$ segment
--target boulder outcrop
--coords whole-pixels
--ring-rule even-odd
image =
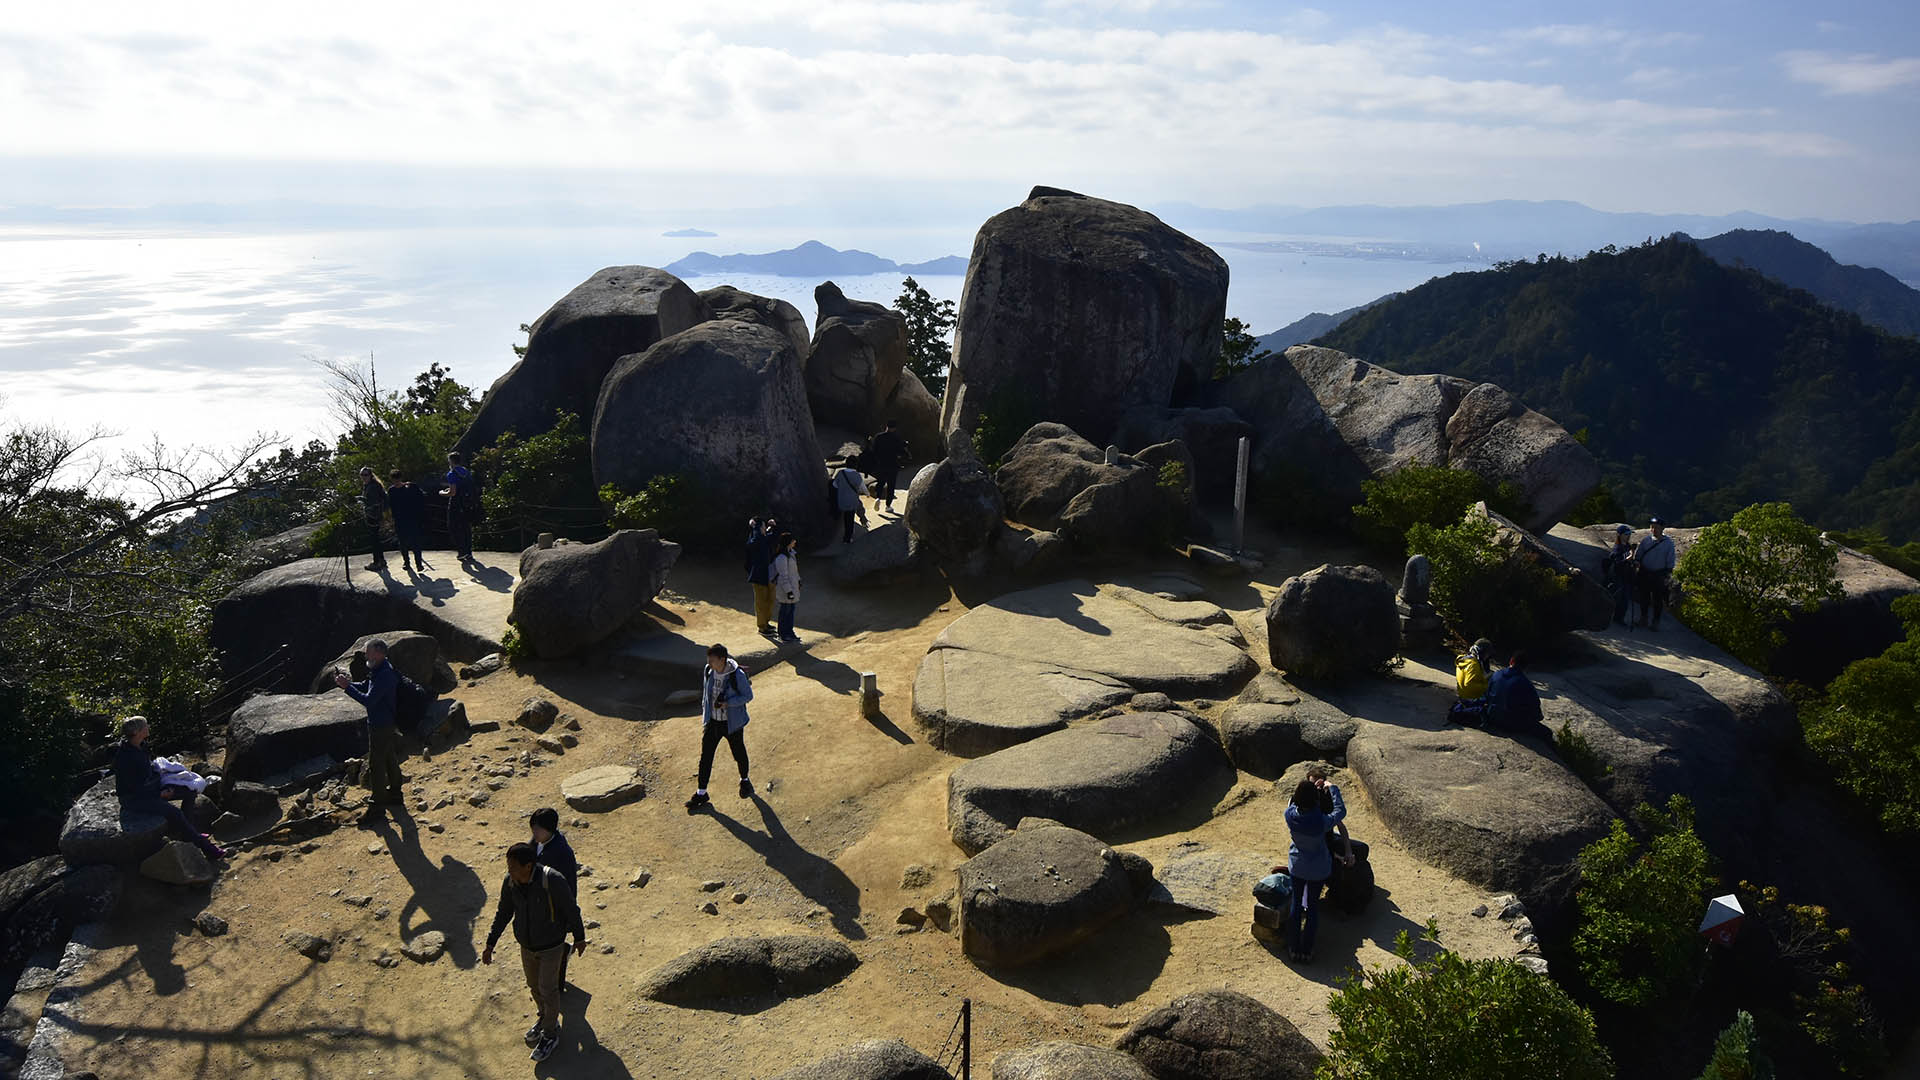
[[[836,1051],[817,1061],[784,1071],[772,1080],[953,1080],[952,1075],[931,1059],[898,1039],[880,1039],[860,1042]]]
[[[1237,768],[1267,779],[1278,778],[1287,768],[1302,761],[1319,760],[1344,762],[1348,743],[1357,730],[1354,719],[1318,700],[1307,699],[1293,703],[1241,702],[1229,707],[1220,722],[1221,742],[1229,758]]]
[[[933,746],[963,757],[990,753],[1065,728],[1069,721],[1121,703],[1134,696],[1133,688],[1113,677],[1078,669],[962,649],[938,648],[929,651],[918,670],[913,689],[913,715]]]
[[[364,681],[368,676],[366,648],[373,640],[384,640],[388,647],[388,660],[399,673],[438,693],[450,692],[459,684],[450,665],[440,658],[438,641],[430,635],[412,630],[394,630],[364,635],[316,673],[310,688],[312,693],[321,693],[334,688],[333,674],[344,670],[353,681]]]
[[[808,407],[801,357],[785,333],[752,322],[712,321],[674,335],[645,350],[620,357],[608,374],[593,414],[592,454],[595,483],[637,492],[656,476],[679,476],[691,498],[707,500],[699,515],[717,528],[730,528],[740,506],[771,512],[802,537],[824,537],[829,519],[823,497],[822,459]]]
[[[594,544],[570,544],[528,549],[521,558],[521,580],[514,592],[510,620],[538,656],[548,659],[571,655],[603,640],[626,623],[659,593],[682,549],[679,544],[661,539],[655,530],[621,530]]]
[[[368,734],[365,708],[338,689],[315,695],[259,695],[245,700],[233,713],[228,724],[228,740],[223,775],[233,780],[257,781],[281,775],[312,758],[326,758],[338,763],[367,754]]]
[[[1220,351],[1228,281],[1228,266],[1214,251],[1137,208],[1052,188],[1036,187],[1025,202],[989,219],[976,235],[959,309],[952,366],[941,422],[947,435],[972,433],[984,413],[999,419],[1059,420],[1097,443],[1108,442],[1127,408],[1141,405],[1161,407],[1210,379]]]
[[[810,340],[805,319],[799,309],[787,301],[746,292],[731,286],[721,286],[701,291],[697,294],[711,320],[745,322],[759,325],[783,334],[801,356],[806,356]]]
[[[531,325],[525,355],[487,391],[475,418],[455,448],[471,453],[492,444],[504,431],[513,430],[523,437],[548,431],[558,410],[570,411],[586,423],[592,416],[604,381],[619,357],[644,351],[657,342],[706,321],[708,314],[699,297],[676,277],[662,270],[639,265],[603,268],[566,295]]]
[[[958,869],[958,899],[961,948],[978,963],[994,967],[1022,967],[1069,949],[1130,909],[1138,899],[1137,889],[1119,855],[1098,838],[1067,826],[1043,825],[1024,828],[973,857]]]
[[[852,587],[881,587],[913,578],[918,572],[918,555],[906,524],[889,522],[856,534],[851,543],[843,546],[830,565],[829,575],[836,584]]]
[[[1135,454],[1152,445],[1178,441],[1190,451],[1193,462],[1192,483],[1196,499],[1211,504],[1231,504],[1237,469],[1239,438],[1255,436],[1255,428],[1231,409],[1223,407],[1187,407],[1168,409],[1140,407],[1128,411],[1123,417],[1114,442],[1124,451]]]
[[[1004,1052],[994,1059],[991,1070],[991,1080],[1153,1080],[1152,1075],[1132,1057],[1118,1050],[1064,1041],[1051,1041]]]
[[[834,939],[794,935],[775,937],[730,937],[716,940],[672,959],[643,978],[638,993],[646,999],[682,1005],[695,1005],[732,998],[765,997],[791,998],[813,993],[841,981],[857,967],[860,961],[844,943]]]
[[[896,429],[907,441],[911,460],[923,462],[937,461],[945,455],[945,442],[940,425],[941,401],[935,397],[911,369],[903,369],[893,393],[883,405],[883,415],[896,421]]]
[[[1378,571],[1367,566],[1322,566],[1285,580],[1268,604],[1265,615],[1270,661],[1276,669],[1315,678],[1336,678],[1380,668],[1399,652],[1400,630],[1393,585]]]
[[[1561,583],[1556,590],[1528,598],[1533,607],[1532,620],[1536,638],[1556,637],[1575,630],[1605,631],[1612,622],[1613,600],[1605,590],[1600,573],[1589,573],[1570,562],[1555,548],[1480,502],[1469,510],[1469,514],[1485,517],[1495,525],[1497,541],[1509,547],[1514,555],[1553,575]]]
[[[896,393],[907,357],[907,334],[904,316],[880,304],[849,299],[830,280],[816,287],[817,320],[805,363],[807,396],[815,420],[869,434],[879,431],[887,419],[886,407]]]
[[[907,493],[904,519],[918,546],[940,560],[961,566],[981,561],[1004,520],[1002,496],[992,476],[978,458],[966,433],[950,436],[945,460],[923,467],[913,479]]]
[[[59,840],[60,854],[70,866],[79,867],[94,864],[135,864],[155,852],[166,842],[167,821],[158,815],[123,811],[119,802],[114,777],[107,776],[92,786],[76,800],[65,818]]]
[[[63,940],[76,925],[103,918],[112,912],[121,894],[123,871],[113,864],[72,865],[59,855],[41,857],[0,872],[0,966],[17,967],[37,949]]]
[[[1186,801],[1230,784],[1231,770],[1217,743],[1203,730],[1182,716],[1160,712],[1129,712],[1088,725],[1067,728],[967,762],[953,770],[948,781],[948,825],[951,838],[963,850],[975,854],[1005,840],[1025,817],[1040,817],[1103,836],[1172,811]]]
[[[1311,1080],[1323,1056],[1284,1016],[1246,994],[1222,988],[1187,994],[1141,1018],[1123,1034],[1116,1045],[1139,1061],[1158,1080]]]

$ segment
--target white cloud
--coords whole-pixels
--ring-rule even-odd
[[[1783,52],[1780,58],[1790,78],[1796,81],[1818,86],[1826,93],[1856,95],[1880,93],[1920,82],[1920,57],[1884,58],[1869,54],[1842,54],[1809,50]]]

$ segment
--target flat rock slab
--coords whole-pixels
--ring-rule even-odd
[[[1242,913],[1250,901],[1252,885],[1267,873],[1277,860],[1274,856],[1248,852],[1211,850],[1197,844],[1182,844],[1156,869],[1154,885],[1146,897],[1148,903],[1213,916]],[[1276,838],[1275,845],[1284,845],[1284,839]]]
[[[1281,1014],[1248,995],[1222,988],[1187,994],[1141,1018],[1121,1036],[1116,1047],[1134,1057],[1158,1080],[1312,1080],[1323,1055]]]
[[[1556,909],[1568,899],[1580,876],[1574,860],[1582,847],[1605,835],[1615,814],[1550,754],[1550,748],[1475,729],[1428,730],[1363,720],[1347,751],[1348,764],[1362,781],[1382,820],[1408,850],[1474,884],[1520,895],[1530,908]]]
[[[838,1050],[815,1062],[781,1072],[772,1080],[953,1080],[952,1075],[930,1058],[896,1038],[864,1041]]]
[[[1249,679],[1258,669],[1245,652],[1211,632],[1161,618],[1125,597],[1142,595],[1136,590],[1099,587],[1081,579],[1013,592],[975,608],[948,626],[935,640],[933,649],[959,649],[1101,673],[1142,690],[1160,690],[1176,696],[1215,696]]]
[[[1005,1052],[993,1060],[990,1080],[1154,1080],[1154,1076],[1132,1057],[1118,1050],[1064,1041],[1052,1041]]]
[[[966,757],[987,754],[1064,728],[1070,720],[1122,703],[1135,695],[1133,689],[1121,681],[1099,673],[961,649],[934,649],[924,657],[913,686],[913,714],[935,747]]]
[[[606,765],[585,770],[566,777],[561,784],[561,794],[570,807],[581,812],[606,812],[642,798],[646,791],[636,769],[618,765]]]
[[[610,642],[605,660],[609,664],[634,675],[686,680],[697,694],[707,649],[712,641],[698,641],[672,631],[615,636]],[[755,633],[743,621],[740,633],[727,642],[731,657],[755,675],[786,659],[831,641],[831,636],[823,632],[797,629],[798,643],[785,643],[772,641]]]
[[[777,937],[733,937],[719,939],[672,959],[641,980],[640,996],[670,1004],[695,1005],[722,999],[764,997],[790,998],[806,995],[838,983],[858,967],[859,960],[845,944],[835,939],[794,935]]]
[[[1218,605],[1199,599],[1171,599],[1156,592],[1115,585],[1101,586],[1108,594],[1140,607],[1150,615],[1165,621],[1194,626],[1232,623],[1231,615]]]
[[[165,842],[167,821],[158,815],[123,811],[118,799],[114,778],[108,775],[75,800],[65,819],[59,841],[60,851],[69,864],[76,866],[99,863],[136,864],[158,850]]]
[[[283,773],[312,758],[328,758],[338,762],[365,755],[368,744],[366,708],[336,688],[323,694],[259,695],[242,702],[229,721],[224,775],[239,780],[260,780]]]
[[[970,854],[979,853],[1010,834],[1024,817],[1042,817],[1102,836],[1174,809],[1203,791],[1211,780],[1230,778],[1230,768],[1218,745],[1191,721],[1171,713],[1135,712],[1050,734],[960,765],[949,775],[948,826],[953,841]]]
[[[978,964],[1000,967],[1029,965],[1073,947],[1131,908],[1137,898],[1134,885],[1120,856],[1101,840],[1082,831],[1057,825],[1026,827],[970,859],[957,870],[961,947]]]

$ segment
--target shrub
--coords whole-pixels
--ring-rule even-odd
[[[903,280],[901,292],[894,305],[906,322],[908,347],[907,366],[936,399],[944,393],[952,345],[951,335],[957,320],[953,301],[935,299],[910,276]]]
[[[1743,880],[1738,888],[1747,916],[1742,939],[1763,935],[1767,945],[1767,970],[1739,972],[1743,985],[1785,984],[1776,988],[1777,1010],[1758,1017],[1774,1052],[1790,1075],[1879,1076],[1888,1064],[1881,1023],[1845,958],[1852,936],[1847,928],[1832,926],[1826,907],[1788,903],[1776,887],[1759,887]]]
[[[1705,948],[1697,936],[1698,921],[1716,881],[1710,869],[1710,855],[1693,828],[1693,806],[1682,796],[1674,795],[1664,813],[1645,803],[1635,813],[1650,838],[1644,843],[1634,837],[1623,822],[1614,820],[1608,836],[1584,848],[1578,857],[1583,880],[1576,895],[1580,921],[1571,942],[1582,976],[1594,991],[1608,1001],[1641,1008],[1660,1004],[1697,980]]]
[[[1487,484],[1479,475],[1465,470],[1412,464],[1362,482],[1364,501],[1352,508],[1356,529],[1364,539],[1395,549],[1405,542],[1408,530],[1419,523],[1440,530],[1458,523],[1472,505],[1485,497]]]
[[[600,488],[599,498],[607,513],[608,524],[615,529],[656,529],[665,539],[704,544],[724,539],[723,511],[696,486],[677,474],[664,474],[650,478],[645,488],[628,495],[610,484]]]
[[[1853,662],[1828,686],[1825,699],[1804,705],[1800,712],[1808,745],[1829,764],[1841,784],[1865,802],[1889,832],[1906,833],[1920,831],[1920,597],[1910,596],[1894,600],[1893,611],[1904,623],[1907,637],[1878,656]]]
[[[1214,379],[1224,379],[1274,355],[1271,350],[1260,348],[1256,337],[1250,333],[1248,326],[1239,319],[1230,317],[1224,321],[1221,353],[1217,360],[1213,375]]]
[[[1345,981],[1327,1004],[1335,1023],[1318,1075],[1326,1080],[1602,1080],[1612,1076],[1612,1063],[1596,1036],[1592,1016],[1553,982],[1506,959],[1468,960],[1446,951],[1416,962],[1411,942],[1403,930],[1395,950],[1408,964],[1387,970],[1364,971]],[[1428,939],[1437,937],[1429,924]]]
[[[554,423],[548,430],[525,438],[510,430],[474,456],[473,466],[483,480],[481,534],[521,548],[541,532],[550,530],[588,539],[603,532],[603,517],[592,481],[588,438],[576,414],[556,410]]]
[[[1598,487],[1569,512],[1564,519],[1570,525],[1582,525],[1616,524],[1626,520],[1626,513],[1616,497],[1606,487]]]
[[[1554,735],[1554,743],[1557,753],[1570,770],[1584,782],[1589,785],[1612,774],[1612,767],[1603,761],[1585,736],[1572,729],[1569,722],[1564,721]]]
[[[1818,531],[1798,518],[1786,502],[1748,505],[1729,520],[1705,528],[1680,560],[1675,575],[1686,587],[1680,614],[1694,630],[1753,666],[1763,668],[1773,650],[1785,641],[1781,626],[1793,613],[1816,610],[1822,600],[1838,599],[1842,593],[1834,578],[1839,550],[1821,539]]]
[[[1419,521],[1407,530],[1407,553],[1428,555],[1432,571],[1431,600],[1443,618],[1466,638],[1485,636],[1515,646],[1531,641],[1535,634],[1534,611],[1556,604],[1567,588],[1565,579],[1534,562],[1514,540],[1501,541],[1498,528],[1489,518],[1475,514],[1440,529]]]
[[[531,645],[526,636],[517,627],[511,627],[506,630],[501,640],[503,657],[512,665],[516,667],[533,658],[534,654]]]
[[[1743,1010],[1737,1013],[1734,1021],[1717,1036],[1711,1057],[1699,1080],[1773,1080],[1774,1072],[1768,1059],[1761,1053],[1752,1015]]]

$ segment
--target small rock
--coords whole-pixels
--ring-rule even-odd
[[[357,896],[346,896],[343,901],[350,905],[363,908],[368,907],[373,899],[369,896],[359,895]]]
[[[575,773],[562,780],[560,787],[562,796],[569,806],[577,811],[595,813],[608,812],[645,796],[645,787],[636,770],[626,766],[605,765]]]
[[[283,934],[283,942],[289,947],[312,960],[323,962],[330,960],[333,950],[331,941],[324,937],[306,932],[289,930]]]
[[[597,890],[605,890],[611,887],[611,882],[603,881],[594,883],[594,888]]]
[[[643,867],[635,870],[629,879],[627,884],[628,888],[643,888],[651,881],[651,872]]]
[[[615,951],[615,946],[611,944],[606,944],[600,947],[600,952],[604,955],[612,955]]]
[[[430,963],[438,959],[445,951],[445,937],[441,931],[428,931],[417,935],[411,940],[402,944],[402,953],[408,958],[420,963]]]
[[[469,721],[469,731],[476,734],[480,734],[498,731],[501,726],[497,721],[486,720],[482,721]]]
[[[578,719],[569,714],[563,717],[563,722],[562,726],[569,731],[577,732],[583,729]]]
[[[909,865],[903,872],[901,883],[902,890],[911,890],[925,888],[931,885],[933,881],[933,872],[921,864]]]
[[[942,898],[928,903],[925,907],[925,915],[940,931],[945,932],[951,928],[952,912],[951,900]]]
[[[912,906],[908,906],[901,910],[896,920],[898,924],[917,928],[928,921],[928,916]]]
[[[601,925],[600,921],[593,919],[586,919],[583,924],[586,929],[591,930],[598,929]]]
[[[383,854],[385,850],[383,844],[377,841],[368,844],[367,853],[370,855],[379,855]]]
[[[487,805],[491,798],[491,793],[484,791],[477,791],[469,794],[466,801],[469,805],[477,808]]]
[[[507,784],[507,780],[503,779],[495,779],[487,781],[486,787],[490,791],[496,792],[503,789]]]
[[[434,822],[426,825],[429,832],[437,834],[444,833],[445,829],[444,823]]]
[[[229,931],[229,925],[225,919],[209,912],[201,912],[194,917],[193,925],[202,935],[211,937],[224,935]]]
[[[1487,904],[1478,904],[1469,913],[1470,917],[1481,918],[1486,917],[1489,911]]]
[[[717,915],[719,911],[717,904],[711,900],[701,905],[699,910],[708,915]]]
[[[544,698],[534,696],[526,699],[513,723],[537,732],[544,732],[559,716],[558,706]]]
[[[748,899],[748,895],[743,891],[736,891],[730,896],[731,902],[738,904],[743,904]]]
[[[542,749],[550,753],[557,755],[564,753],[565,747],[559,738],[548,735],[541,735],[536,740],[536,744]]]
[[[383,950],[373,961],[374,964],[384,969],[390,969],[398,966],[400,960],[390,952]]]
[[[563,732],[559,737],[559,742],[563,748],[570,749],[578,746],[579,741],[577,736],[569,732]]]
[[[320,846],[315,842],[310,840],[301,844],[298,850],[304,854],[310,854],[318,850]]]
[[[1543,957],[1528,955],[1523,955],[1515,959],[1515,963],[1528,970],[1542,976],[1548,976],[1550,971],[1548,962]]]
[[[1510,921],[1520,918],[1525,915],[1525,906],[1517,899],[1513,899],[1500,910],[1499,918],[1504,921]]]
[[[477,679],[498,671],[503,666],[504,660],[500,653],[490,653],[471,664],[461,667],[459,674],[460,679],[471,680]]]
[[[382,907],[374,910],[373,915],[376,920],[382,920],[386,918],[390,915],[390,911],[387,907]]]
[[[706,892],[715,892],[725,887],[726,882],[719,880],[709,880],[703,882],[700,887],[701,891]]]

